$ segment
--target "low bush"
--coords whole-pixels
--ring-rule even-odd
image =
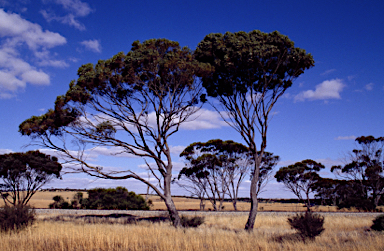
[[[195,228],[199,226],[204,223],[205,219],[206,218],[198,216],[190,217],[182,216],[181,219],[181,223],[183,227],[195,227]]]
[[[373,225],[371,227],[372,230],[379,231],[383,231],[384,229],[384,214],[382,214],[378,216],[373,220]]]
[[[17,231],[21,230],[33,224],[35,220],[35,212],[31,207],[20,204],[21,205],[11,206],[6,205],[6,206],[0,209],[0,229],[2,232]]]
[[[311,212],[306,212],[303,214],[298,214],[292,217],[293,218],[288,218],[288,221],[291,227],[292,228],[297,230],[300,235],[303,239],[303,240],[308,239],[312,240],[317,236],[321,234],[324,230],[323,226],[324,222],[324,217],[320,216],[321,215],[314,214]]]
[[[98,188],[88,190],[88,199],[83,199],[82,204],[86,209],[107,209],[130,210],[149,210],[150,207],[143,197],[134,193],[133,191],[129,192],[126,188],[122,187],[115,188],[108,188],[110,189]]]

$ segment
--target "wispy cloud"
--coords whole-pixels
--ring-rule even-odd
[[[310,90],[304,91],[300,93],[295,96],[294,101],[317,100],[337,99],[341,99],[341,98],[340,94],[345,86],[345,85],[342,80],[338,79],[333,79],[331,80],[327,80],[323,82],[315,87],[315,90]]]
[[[330,75],[328,74],[332,73],[336,71],[336,69],[331,69],[327,70],[324,72],[319,75],[325,76],[323,75]]]
[[[25,47],[31,52],[40,65],[44,65],[44,62],[51,62],[50,66],[56,66],[65,67],[65,62],[58,60],[52,59],[49,49],[65,44],[67,42],[65,38],[59,34],[42,29],[40,25],[33,23],[22,18],[20,15],[6,12],[0,8],[0,37],[3,38],[0,48],[0,98],[10,98],[14,96],[17,91],[26,87],[27,83],[35,85],[50,85],[50,76],[42,70],[31,65],[21,57],[22,54],[19,50]]]
[[[372,83],[368,83],[370,84],[365,85],[365,89],[369,91],[373,90],[373,88],[374,84]]]
[[[336,140],[355,140],[356,138],[356,136],[352,135],[350,136],[339,136],[334,139]]]
[[[102,49],[101,46],[101,45],[99,40],[87,40],[80,42],[81,46],[82,44],[86,49],[96,52],[100,53]]]
[[[79,0],[44,0],[45,3],[53,2],[57,4],[62,6],[67,13],[66,15],[57,15],[54,11],[42,10],[40,12],[42,15],[48,22],[55,21],[71,26],[79,30],[86,30],[85,25],[78,21],[78,17],[84,17],[88,15],[93,11],[90,7],[88,3],[83,2]]]

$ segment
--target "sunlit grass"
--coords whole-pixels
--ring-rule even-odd
[[[367,230],[372,223],[374,216],[370,215],[357,215],[339,214],[325,215],[325,230],[323,234],[316,238],[314,242],[303,242],[295,235],[295,231],[290,228],[287,222],[287,214],[271,213],[273,214],[259,214],[256,221],[256,229],[251,233],[247,233],[243,228],[247,219],[245,215],[240,216],[234,215],[223,216],[207,215],[204,224],[197,228],[181,229],[176,229],[168,222],[153,223],[147,222],[139,222],[135,224],[85,223],[83,219],[77,219],[69,217],[65,220],[45,220],[40,219],[33,227],[16,234],[0,234],[0,250],[4,251],[17,250],[115,250],[240,250],[309,250],[313,251],[322,250],[383,250],[384,244],[384,234]]]

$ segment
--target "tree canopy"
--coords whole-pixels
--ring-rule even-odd
[[[20,205],[26,205],[37,190],[54,178],[61,178],[60,174],[62,167],[57,158],[52,156],[46,155],[38,151],[29,151],[25,153],[12,153],[0,155],[0,181],[1,195],[6,205],[9,203],[15,206]]]
[[[97,177],[111,179],[123,179],[134,178],[150,186],[165,202],[170,213],[171,218],[175,226],[181,226],[179,217],[172,201],[170,186],[173,166],[170,150],[169,137],[178,131],[182,123],[187,122],[194,113],[200,108],[197,104],[202,91],[201,85],[197,76],[201,76],[210,71],[211,67],[194,59],[191,50],[186,47],[181,48],[177,42],[164,39],[152,39],[143,42],[135,41],[127,54],[121,52],[107,60],[99,60],[96,65],[88,64],[81,66],[78,71],[78,79],[70,83],[69,89],[65,95],[57,97],[54,109],[50,110],[44,115],[28,119],[19,126],[20,134],[30,136],[39,144],[60,152],[75,169]],[[120,171],[106,171],[101,167],[93,165],[86,160],[86,154],[91,148],[100,147],[114,148],[116,152],[143,157],[152,176],[158,182],[152,183],[132,170]],[[153,161],[154,166],[148,162],[149,158]]]
[[[376,138],[372,136],[361,136],[355,140],[358,145],[357,149],[352,150],[348,158],[349,162],[343,166],[332,166],[331,171],[342,177],[354,182],[353,186],[360,192],[354,196],[357,196],[356,200],[366,200],[370,202],[373,208],[377,207],[380,200],[384,192],[384,171],[383,167],[384,161],[384,156],[383,152],[384,146],[384,137],[380,137]]]
[[[253,228],[257,212],[257,190],[260,171],[260,165],[267,143],[267,132],[272,108],[277,101],[300,75],[306,70],[314,66],[312,55],[307,53],[302,49],[295,47],[293,42],[287,37],[276,31],[271,33],[266,33],[256,30],[247,33],[242,31],[234,33],[228,32],[224,34],[214,33],[207,35],[198,45],[194,54],[196,59],[204,63],[208,63],[215,69],[211,73],[202,77],[203,85],[206,90],[206,95],[201,96],[203,101],[209,101],[207,95],[219,101],[219,105],[210,102],[215,109],[221,114],[223,119],[240,134],[253,154],[255,160],[250,190],[251,206],[250,214],[245,228],[251,230]],[[258,132],[260,136],[260,143],[258,147],[255,136]]]
[[[233,204],[235,210],[237,210],[237,202],[240,185],[246,177],[252,176],[250,169],[254,162],[252,154],[246,146],[231,140],[224,141],[219,139],[215,139],[207,142],[197,142],[193,143],[184,149],[180,156],[185,158],[187,166],[180,171],[178,178],[179,180],[183,178],[190,182],[186,184],[182,183],[182,187],[201,195],[200,199],[206,194],[212,203],[214,210],[220,210],[225,196],[229,196]],[[262,190],[273,168],[277,164],[279,157],[267,152],[266,152],[262,162],[261,170],[259,178],[259,182],[258,193]],[[217,199],[220,203],[217,208],[216,204]]]
[[[277,182],[281,182],[292,192],[301,200],[306,204],[308,212],[310,210],[310,201],[309,194],[315,190],[315,186],[320,177],[318,173],[320,170],[325,168],[322,164],[312,160],[308,159],[302,161],[286,167],[282,167],[276,172],[275,177]],[[304,193],[307,199],[303,199],[303,195]]]

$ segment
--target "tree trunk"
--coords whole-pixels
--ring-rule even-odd
[[[260,155],[259,157],[256,150],[256,148],[253,148],[255,164],[254,169],[253,176],[251,181],[250,190],[250,194],[251,206],[249,215],[245,228],[246,231],[250,232],[253,230],[258,210],[257,188],[259,177],[261,160],[263,156],[263,150]]]
[[[237,199],[233,200],[233,206],[235,211],[237,211],[237,200],[235,200]]]
[[[205,207],[204,199],[200,199],[200,211],[204,211]]]
[[[170,196],[166,196],[164,201],[167,207],[167,209],[169,213],[169,215],[174,227],[178,228],[182,227],[180,217],[173,201],[171,196],[169,195]]]
[[[258,208],[258,202],[256,190],[257,188],[257,180],[256,180],[253,178],[251,182],[250,196],[251,202],[251,207],[249,215],[248,220],[245,226],[245,230],[246,230],[249,232],[253,230],[257,214]]]

